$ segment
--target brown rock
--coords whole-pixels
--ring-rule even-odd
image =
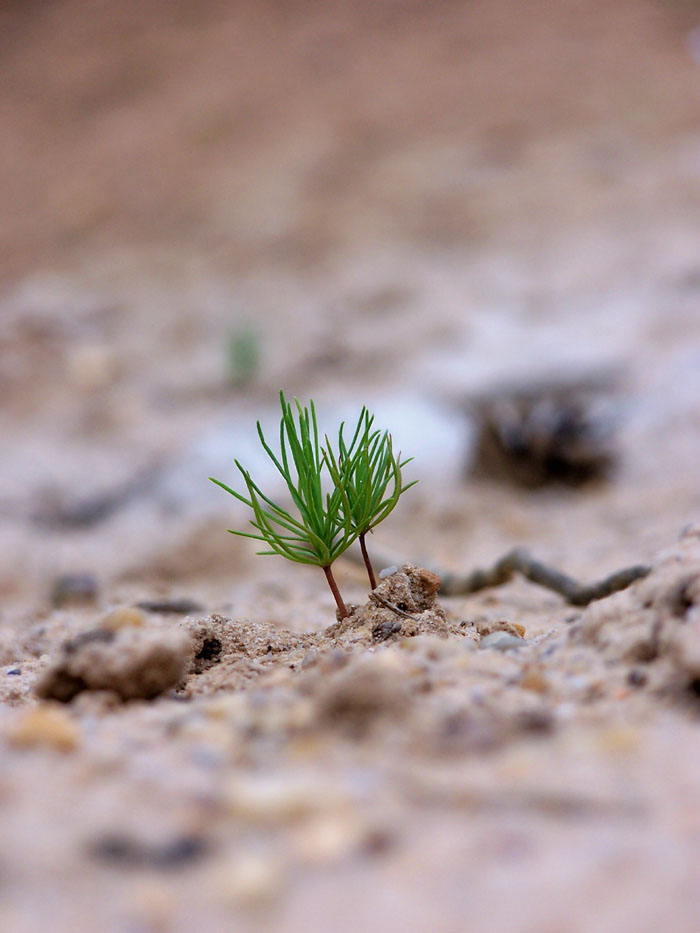
[[[41,704],[22,711],[9,733],[8,738],[9,743],[17,748],[50,747],[62,752],[71,752],[79,745],[80,735],[78,727],[70,715],[62,709],[50,704]]]
[[[123,699],[150,699],[177,685],[185,674],[191,650],[191,637],[182,629],[162,628],[145,629],[128,626],[114,631],[102,628],[90,630],[65,643],[35,687],[38,696],[67,702],[83,690],[111,690]]]
[[[104,616],[100,623],[101,628],[111,631],[116,631],[122,628],[129,627],[142,627],[146,621],[146,616],[144,612],[137,608],[131,607],[119,607],[112,610]]]
[[[390,638],[410,637],[421,634],[431,634],[446,637],[450,631],[443,608],[436,602],[436,594],[440,585],[440,579],[438,575],[427,569],[405,564],[402,569],[386,577],[370,595],[369,601],[362,606],[352,606],[347,617],[327,629],[326,635],[340,641],[361,642],[368,643],[385,641]]]

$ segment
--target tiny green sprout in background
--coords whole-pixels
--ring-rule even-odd
[[[252,382],[258,374],[261,362],[260,334],[250,326],[244,325],[231,330],[228,340],[228,367],[229,379],[234,386],[244,387]]]
[[[296,398],[292,406],[281,391],[280,451],[277,455],[267,443],[259,421],[256,426],[261,444],[285,481],[294,506],[294,514],[264,494],[237,459],[235,463],[243,478],[248,495],[241,494],[219,480],[209,478],[253,511],[252,525],[254,532],[230,530],[230,533],[264,542],[269,547],[258,554],[277,554],[298,563],[322,567],[342,619],[348,615],[332,572],[332,564],[359,537],[372,588],[376,582],[364,541],[365,535],[384,519],[395,507],[402,492],[414,484],[402,485],[401,469],[408,462],[393,454],[390,434],[372,429],[374,418],[363,407],[350,445],[345,444],[342,423],[339,429],[337,451],[333,450],[327,435],[324,448],[320,443],[314,402],[303,408]],[[325,478],[330,480],[330,492],[323,491]]]

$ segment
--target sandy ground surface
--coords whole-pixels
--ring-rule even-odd
[[[478,930],[539,932],[696,930],[700,927],[700,492],[697,467],[700,456],[700,69],[694,57],[700,18],[693,2],[486,0],[469,3],[65,2],[7,4],[0,11],[0,170],[3,178],[0,235],[0,698],[0,929],[14,931]],[[254,419],[273,426],[278,388],[316,401],[327,425],[369,403],[413,461],[406,473],[421,480],[371,541],[379,561],[467,572],[520,545],[585,582],[641,561],[653,571],[628,590],[582,608],[522,579],[472,595],[438,597],[438,608],[415,603],[421,622],[394,626],[391,614],[336,629],[332,599],[318,570],[287,565],[224,533],[246,517],[206,476],[232,481],[235,455],[274,481],[255,444]],[[617,465],[609,479],[587,487],[528,490],[465,477],[475,431],[465,400],[508,383],[601,375],[613,377],[594,414],[609,430]],[[244,386],[232,378],[227,349],[235,334],[253,335],[261,360]],[[338,580],[349,603],[363,605],[368,589],[357,563],[339,562]],[[132,608],[141,601],[190,600],[177,614]],[[82,600],[54,588],[65,574],[83,575]]]

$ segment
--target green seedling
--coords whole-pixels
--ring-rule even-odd
[[[295,398],[293,406],[281,393],[280,451],[277,455],[267,443],[259,421],[257,427],[260,442],[286,483],[294,508],[291,512],[264,494],[245,469],[236,459],[235,463],[245,482],[247,497],[220,481],[209,477],[215,483],[251,509],[254,532],[230,530],[230,533],[264,542],[269,547],[258,554],[277,554],[295,562],[319,566],[323,570],[339,611],[340,618],[347,617],[347,611],[332,572],[332,564],[356,539],[361,538],[361,547],[373,589],[376,582],[363,537],[393,510],[402,492],[410,486],[402,486],[401,469],[408,461],[393,455],[390,434],[372,430],[374,418],[363,408],[352,440],[348,446],[343,437],[344,424],[339,428],[337,453],[333,451],[327,435],[325,448],[320,445],[314,402],[303,408]],[[330,479],[331,491],[325,492],[323,480]]]
[[[258,435],[264,449],[284,479],[296,510],[294,514],[264,494],[241,464],[236,460],[236,465],[243,477],[249,496],[240,494],[224,483],[211,477],[212,481],[252,509],[254,516],[250,523],[256,532],[229,530],[233,534],[262,541],[269,546],[258,554],[277,554],[298,563],[322,567],[342,619],[348,614],[332,572],[333,562],[357,539],[357,532],[351,523],[349,506],[342,487],[335,486],[330,493],[324,493],[322,484],[325,460],[320,444],[314,404],[303,408],[295,398],[294,408],[281,391],[280,454],[275,454],[265,439],[260,423],[256,423]]]
[[[343,434],[345,424],[340,425],[337,454],[326,435],[323,451],[334,484],[345,492],[342,502],[349,510],[350,523],[357,534],[371,589],[375,589],[377,582],[366,544],[366,536],[394,510],[402,493],[415,484],[417,480],[403,486],[402,469],[412,458],[401,460],[401,454],[394,454],[391,435],[386,431],[372,430],[374,418],[364,406],[351,441],[347,446]]]
[[[261,355],[260,337],[257,331],[247,326],[243,326],[232,331],[229,336],[228,345],[228,367],[229,377],[233,386],[244,387],[250,384],[256,377],[260,369]]]

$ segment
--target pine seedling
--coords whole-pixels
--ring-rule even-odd
[[[292,513],[264,494],[238,460],[234,462],[243,477],[248,495],[240,494],[224,483],[211,477],[212,481],[253,510],[253,518],[249,522],[256,531],[248,532],[229,529],[230,533],[264,542],[269,547],[258,554],[277,554],[298,563],[322,567],[342,619],[347,616],[347,611],[332,572],[332,564],[357,538],[359,533],[352,521],[352,510],[344,486],[336,483],[330,493],[323,493],[322,482],[326,458],[320,446],[314,402],[310,401],[309,407],[302,407],[296,398],[292,406],[281,391],[280,451],[278,456],[267,443],[259,421],[256,426],[261,444],[285,481],[296,512]]]
[[[261,363],[261,338],[259,332],[248,326],[240,326],[230,333],[228,343],[228,365],[229,381],[233,386],[243,388],[252,383],[259,372]]]
[[[394,510],[402,493],[415,484],[417,480],[403,486],[402,469],[413,458],[401,459],[401,454],[394,454],[391,435],[386,431],[373,430],[374,416],[363,406],[351,443],[347,445],[343,436],[344,424],[340,426],[338,440],[338,452],[334,452],[327,435],[323,451],[334,485],[345,493],[341,498],[341,508],[349,509],[347,516],[358,537],[371,588],[375,589],[377,582],[373,567],[366,547],[366,536]]]

